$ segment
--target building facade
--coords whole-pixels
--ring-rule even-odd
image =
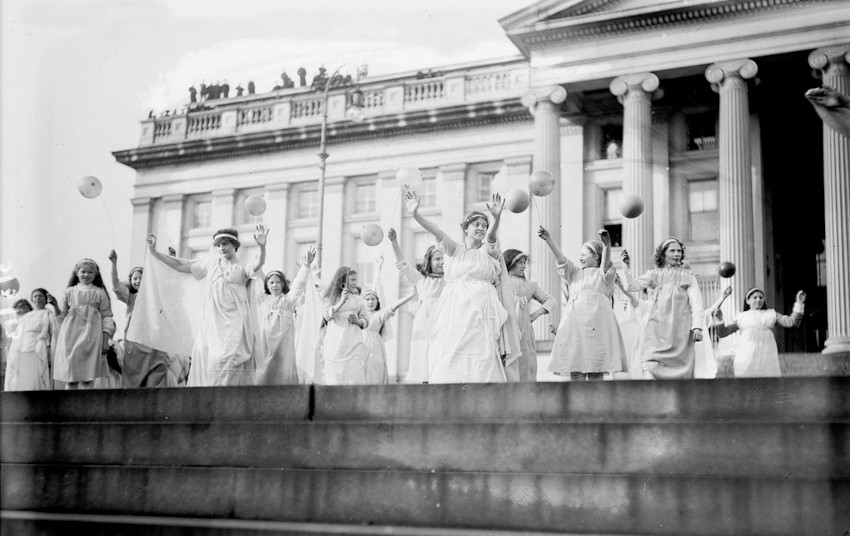
[[[380,278],[390,300],[407,293],[410,286],[397,275],[389,245],[369,249],[358,239],[361,228],[370,222],[397,229],[406,258],[417,262],[432,240],[407,214],[395,178],[397,167],[411,165],[422,169],[422,211],[449,232],[457,231],[465,212],[481,208],[492,192],[526,187],[530,172],[546,169],[556,176],[556,190],[519,214],[506,213],[500,233],[501,246],[531,252],[530,276],[558,298],[562,296],[553,260],[535,233],[538,224],[548,227],[569,257],[601,228],[609,229],[617,248],[628,247],[637,271],[648,269],[655,246],[670,235],[685,241],[688,261],[699,275],[705,302],[713,302],[721,285],[716,270],[719,261],[735,262],[734,293],[724,306],[727,317],[735,317],[748,287],[761,286],[770,305],[787,312],[798,288],[810,294],[805,329],[779,337],[781,350],[848,352],[850,342],[850,141],[823,127],[802,94],[824,82],[850,94],[850,1],[734,1],[544,0],[499,21],[522,55],[513,58],[438,68],[427,77],[412,72],[364,78],[355,85],[365,96],[364,122],[352,122],[345,113],[353,86],[330,90],[328,102],[328,154],[323,219],[325,272],[344,264],[357,267],[362,281],[372,281],[378,255],[387,259]],[[131,262],[142,263],[147,233],[157,233],[161,247],[174,246],[182,258],[207,254],[214,230],[233,225],[247,236],[258,222],[270,228],[267,266],[295,274],[296,261],[316,237],[318,206],[318,153],[323,104],[323,92],[295,87],[263,94],[207,101],[178,115],[142,121],[139,147],[113,153],[118,161],[136,169]],[[391,377],[405,377],[411,311],[403,311],[389,348]],[[618,211],[622,193],[638,193],[647,205],[642,217],[625,220]],[[263,194],[269,208],[262,217],[252,217],[243,209],[246,196]],[[537,335],[542,352],[549,344],[545,321],[540,320]],[[255,253],[250,238],[239,252],[244,259]],[[557,325],[558,310],[548,320]]]

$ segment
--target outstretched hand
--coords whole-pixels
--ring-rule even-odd
[[[387,232],[387,237],[390,241],[391,242],[396,242],[397,240],[397,233],[395,229],[391,227],[390,227]]]
[[[269,233],[270,229],[266,229],[262,224],[256,226],[257,232],[253,236],[257,244],[262,247],[266,246],[267,241],[267,237]]]
[[[489,211],[493,216],[494,218],[498,218],[501,214],[503,210],[505,203],[505,199],[503,199],[499,193],[493,193],[491,198],[491,202],[487,203],[486,205]]]
[[[316,257],[316,250],[314,246],[310,246],[307,251],[305,256],[306,266],[309,267],[311,266],[313,262]]]
[[[730,286],[728,287],[726,287],[723,292],[723,296],[726,297],[730,296],[732,293],[732,287]]]
[[[703,337],[701,329],[693,329],[692,332],[692,337],[694,342],[698,342],[702,341]]]
[[[600,239],[600,240],[605,247],[609,247],[611,246],[611,242],[610,235],[608,231],[604,229],[600,229],[597,233]]]
[[[807,295],[804,291],[800,290],[796,295],[796,301],[800,303],[805,303]]]
[[[146,242],[147,244],[150,249],[154,249],[156,244],[156,236],[152,234],[151,234],[147,236]]]
[[[405,188],[404,198],[408,209],[411,213],[415,214],[418,212],[420,201],[418,197],[414,191],[408,188]]]
[[[542,226],[540,226],[537,233],[540,238],[546,241],[550,241],[551,237],[548,231]]]
[[[830,109],[842,106],[846,107],[850,104],[850,100],[845,96],[836,90],[828,86],[814,88],[809,90],[805,93],[805,97],[814,105]]]
[[[110,251],[108,258],[113,264],[117,263],[117,254],[115,250],[114,249]]]

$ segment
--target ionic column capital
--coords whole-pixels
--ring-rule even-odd
[[[820,71],[822,76],[831,69],[837,69],[846,71],[850,62],[850,43],[846,44],[820,48],[813,51],[809,54],[808,61],[811,67]]]
[[[540,102],[551,102],[552,104],[559,105],[565,101],[567,96],[567,90],[562,86],[556,85],[537,88],[533,88],[521,98],[521,103],[526,107],[532,109]]]
[[[625,98],[631,93],[639,90],[646,94],[650,94],[658,90],[660,83],[658,78],[655,74],[648,72],[618,76],[610,82],[609,89],[611,93],[618,97],[618,99],[622,104]]]
[[[713,90],[718,91],[725,83],[730,81],[743,83],[744,80],[751,79],[755,77],[758,71],[758,66],[752,59],[740,59],[713,63],[706,69],[705,74],[707,81],[711,83]]]

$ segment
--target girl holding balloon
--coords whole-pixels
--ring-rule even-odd
[[[430,335],[431,341],[428,349],[429,383],[464,383],[505,382],[507,378],[501,358],[500,340],[502,327],[508,318],[508,312],[503,306],[495,286],[500,274],[500,254],[496,242],[496,238],[504,202],[500,194],[493,194],[491,203],[486,204],[493,222],[482,212],[472,212],[460,223],[464,237],[461,243],[453,241],[446,232],[419,213],[419,197],[408,188],[404,196],[408,208],[416,221],[436,238],[438,248],[445,254],[444,267],[445,286],[435,306]]]
[[[413,317],[409,359],[409,369],[405,380],[410,383],[428,383],[428,351],[431,327],[435,306],[441,294],[445,284],[443,276],[444,255],[442,251],[434,246],[429,246],[424,256],[423,262],[413,269],[404,257],[398,241],[395,229],[389,228],[387,235],[392,245],[397,261],[397,267],[402,276],[413,284],[419,301]]]
[[[535,282],[526,279],[525,272],[529,256],[516,249],[510,249],[504,252],[504,258],[512,286],[514,301],[520,333],[520,342],[522,353],[519,362],[520,381],[537,381],[537,357],[535,336],[531,324],[541,316],[550,312],[557,304],[554,298],[547,293]],[[529,314],[529,305],[533,299],[542,305],[534,311]]]
[[[108,367],[105,354],[109,349],[109,341],[116,329],[110,302],[98,265],[91,259],[85,257],[76,264],[66,289],[63,311],[64,317],[58,336],[54,374],[54,379],[65,382],[67,390],[86,389],[93,388],[95,379],[108,376]]]
[[[316,255],[316,250],[311,247],[299,269],[298,273],[290,288],[289,282],[281,271],[271,271],[264,279],[264,294],[259,301],[259,321],[260,325],[259,348],[256,354],[256,385],[279,385],[299,383],[295,351],[295,321],[296,309],[304,299],[310,267]]]
[[[241,245],[236,229],[221,229],[213,235],[213,243],[218,255],[192,260],[168,256],[155,250],[156,236],[148,236],[149,253],[174,270],[192,275],[196,279],[205,281],[202,305],[193,347],[188,382],[188,387],[243,385],[253,385],[255,366],[253,356],[255,345],[255,310],[249,300],[248,282],[257,277],[265,261],[268,230],[258,224],[254,238],[260,250],[258,258],[246,263],[240,263],[235,254]]]
[[[695,369],[695,343],[701,341],[703,336],[704,315],[702,297],[696,278],[690,269],[683,266],[685,251],[684,245],[677,239],[671,237],[661,243],[657,248],[653,259],[655,266],[645,274],[635,279],[628,268],[628,252],[624,250],[622,254],[626,265],[624,276],[627,291],[639,291],[649,288],[655,289],[651,310],[646,321],[641,349],[641,360],[648,372],[656,379],[693,379]]]
[[[718,307],[712,311],[714,329],[721,338],[736,332],[740,332],[734,359],[734,377],[780,377],[781,373],[777,347],[773,331],[775,324],[786,328],[799,327],[804,313],[806,294],[802,290],[797,293],[791,316],[784,315],[766,307],[764,292],[758,288],[752,288],[747,292],[742,312],[738,314],[736,320],[729,324],[724,324],[722,313]]]
[[[538,232],[539,237],[545,241],[555,256],[559,275],[569,286],[569,299],[553,342],[552,359],[549,370],[555,374],[564,375],[569,374],[573,381],[602,380],[604,374],[628,370],[623,340],[611,303],[616,273],[610,258],[610,237],[605,230],[598,231],[601,241],[588,241],[580,248],[578,266],[566,258],[547,230],[541,226]]]
[[[357,385],[366,383],[365,375],[367,352],[362,332],[369,324],[363,298],[355,293],[358,280],[357,272],[349,267],[343,266],[338,269],[324,293],[323,323],[326,327],[321,346],[323,366],[323,383],[327,385]]]

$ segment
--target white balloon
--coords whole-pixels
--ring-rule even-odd
[[[531,194],[540,197],[544,197],[552,193],[555,187],[555,180],[553,174],[546,170],[538,170],[531,174],[529,178],[529,189]]]
[[[401,166],[396,173],[396,179],[397,183],[400,188],[408,188],[415,190],[421,185],[422,181],[421,171],[416,166]]]
[[[244,204],[246,212],[250,215],[255,217],[263,215],[266,210],[267,206],[265,199],[261,196],[257,194],[253,194],[246,198]]]
[[[100,195],[102,191],[102,185],[99,179],[93,176],[83,176],[78,182],[78,190],[83,197],[90,199],[94,199]]]
[[[365,245],[373,247],[379,245],[383,240],[384,236],[384,232],[380,225],[374,224],[367,224],[362,229],[360,235],[362,241]]]

